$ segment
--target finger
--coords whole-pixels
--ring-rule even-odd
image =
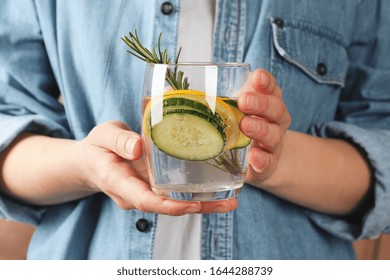
[[[222,213],[231,211],[237,208],[238,204],[237,199],[233,199],[215,202],[205,202],[201,203],[197,202],[177,201],[162,198],[153,193],[148,186],[144,186],[141,197],[137,202],[131,203],[130,200],[133,200],[132,196],[121,193],[120,196],[114,194],[110,195],[116,203],[118,205],[123,209],[128,210],[136,208],[141,211],[151,213],[156,213],[173,216],[178,216],[186,214],[197,214]],[[143,184],[143,182],[136,182],[136,184]],[[139,180],[135,178],[136,179],[131,181]]]
[[[200,213],[204,214],[215,213],[223,213],[231,211],[237,208],[238,206],[238,201],[235,197],[231,199],[218,201],[208,202],[202,202],[201,204],[201,208],[202,206]]]
[[[247,154],[249,166],[257,173],[262,173],[266,174],[270,172],[273,165],[274,158],[273,154],[271,154],[256,147],[251,147],[251,148],[248,152],[248,156]]]
[[[134,208],[147,213],[156,213],[173,216],[198,213],[201,209],[199,202],[190,202],[169,200],[158,196],[153,192],[148,184],[137,178],[133,177],[123,182],[119,183],[110,195],[121,209],[129,210]]]
[[[104,148],[113,152],[123,158],[130,160],[134,160],[140,158],[142,154],[142,141],[140,135],[132,131],[123,123],[115,121],[110,121],[95,127],[88,136],[88,140],[89,140],[91,144]]]
[[[254,140],[267,150],[273,152],[277,150],[282,146],[283,140],[284,132],[281,127],[275,124],[267,122],[257,117],[246,116],[241,119],[240,125],[240,129],[245,135]]]
[[[146,186],[147,188],[142,194],[142,199],[137,200],[136,202],[132,202],[133,198],[126,193],[121,192],[118,188],[115,191],[116,193],[109,192],[108,194],[121,209],[128,210],[135,209],[139,210],[143,212],[152,213],[156,213],[173,216],[177,216],[187,214],[192,214],[200,212],[200,207],[191,203],[170,200],[159,197],[150,190],[150,186]],[[146,184],[146,183],[136,178],[129,180],[129,183],[136,184]]]
[[[266,71],[262,69],[256,69],[255,71],[251,72],[247,81],[242,91],[249,91],[260,92],[266,94],[274,94],[275,88],[276,90],[277,84],[276,80],[273,76],[273,75]]]
[[[269,95],[261,94],[254,92],[246,92],[239,97],[238,102],[239,109],[246,114],[254,115],[265,119],[270,122],[281,124],[284,124],[284,128],[288,123],[288,116],[289,114],[283,100],[279,97],[273,95]]]
[[[283,97],[283,94],[281,89],[278,84],[277,86],[276,84],[276,87],[274,91],[274,95],[281,98]]]
[[[102,175],[101,181],[104,186],[102,189],[122,208],[127,210],[135,208],[144,212],[157,213],[174,216],[200,212],[201,206],[199,202],[185,202],[169,200],[160,197],[153,193],[149,184],[139,178],[136,177],[136,171],[129,166],[127,162],[123,161],[124,162],[114,163],[108,166],[105,170],[105,174]]]

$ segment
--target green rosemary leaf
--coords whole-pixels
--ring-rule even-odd
[[[122,40],[135,52],[139,54],[139,56],[136,56],[139,58],[140,56],[145,60],[147,57],[141,52],[139,50],[134,44],[128,37],[124,36],[123,38],[122,36]],[[129,52],[132,54],[135,54],[131,52]],[[131,37],[133,37],[132,35],[131,33]]]
[[[159,34],[157,47],[158,51],[153,46],[150,51],[142,45],[139,39],[137,29],[135,29],[134,34],[129,31],[129,37],[125,36],[121,37],[124,42],[130,49],[128,52],[137,58],[142,60],[148,63],[155,64],[171,64],[171,60],[168,56],[168,51],[166,48],[163,52],[161,49],[161,45],[162,33]],[[189,87],[188,78],[186,77],[183,81],[184,74],[181,70],[177,74],[177,66],[175,66],[174,70],[168,68],[166,75],[166,80],[170,85],[174,89],[188,89]],[[175,64],[178,64],[182,48],[180,47],[178,52],[175,58]]]
[[[186,76],[184,79],[183,85],[183,89],[187,89],[185,90],[189,89],[189,85],[190,85],[188,81],[188,79]]]
[[[165,49],[163,55],[163,60],[162,58],[163,64],[170,64],[168,62],[167,49]]]
[[[137,30],[136,28],[134,32],[136,40],[139,41]],[[130,32],[130,34],[131,34],[131,33]]]
[[[177,55],[175,60],[175,64],[178,64],[180,53],[181,55],[182,47],[180,47]]]
[[[152,47],[152,53],[155,61],[160,61],[158,56],[156,52],[154,47]]]
[[[172,87],[172,88],[176,90],[180,89],[180,87],[178,83],[176,77],[175,79],[175,74],[173,73],[171,69],[167,69],[167,72],[166,79]]]
[[[133,43],[140,53],[141,54],[146,58],[147,58],[152,61],[153,61],[153,55],[146,49],[135,40],[133,40]]]
[[[131,44],[133,47],[133,49],[141,54],[146,58],[147,58],[152,61],[154,61],[152,53],[143,46],[139,41],[138,35],[136,29],[135,31],[135,35],[133,35],[130,31],[129,33],[131,40]]]
[[[182,79],[183,81],[183,74],[185,74],[181,71],[179,71],[177,77],[177,81],[180,88],[178,89],[183,89],[182,83],[183,85]]]
[[[124,36],[125,37],[121,37],[121,38],[129,47],[134,48],[134,45],[133,44],[128,37]]]
[[[161,44],[162,32],[161,32],[158,39],[158,50],[160,58],[160,61],[162,61],[162,57]]]
[[[140,59],[144,61],[146,61],[146,59],[140,56],[135,53],[128,50],[127,51],[127,52]]]

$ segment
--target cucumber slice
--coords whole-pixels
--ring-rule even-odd
[[[234,99],[225,98],[221,98],[224,102],[233,107],[237,109],[238,109],[238,101]]]
[[[168,102],[168,100],[175,98],[182,98],[182,106],[188,107],[195,110],[203,113],[218,123],[219,119],[221,124],[224,128],[224,133],[226,136],[225,150],[229,150],[234,148],[239,138],[239,123],[236,118],[231,106],[227,104],[219,97],[216,98],[215,107],[213,111],[209,108],[208,100],[207,102],[205,93],[188,90],[189,91],[184,90],[180,91],[173,91],[168,94],[164,96],[164,102]]]
[[[182,97],[173,97],[163,100],[163,114],[174,113],[178,113],[182,110],[186,111],[188,110],[196,112],[205,116],[210,119],[218,126],[223,130],[226,128],[226,124],[223,121],[219,115],[212,112],[209,107],[199,102],[188,98]]]
[[[211,122],[211,120],[204,115],[192,111],[188,111],[185,113],[172,113],[166,114],[161,122],[151,128],[151,137],[155,145],[163,152],[176,158],[192,161],[202,161],[214,158],[224,151],[225,137],[218,127]]]
[[[225,100],[229,100],[231,99],[217,97],[213,110],[209,109],[209,104],[204,93],[190,90],[182,90],[180,91],[173,91],[165,93],[161,103],[155,106],[163,106],[162,112],[164,116],[173,113],[186,113],[196,115],[210,121],[221,133],[225,142],[224,150],[227,151],[234,148],[238,148],[237,143],[244,146],[247,145],[245,134],[244,136],[242,145],[240,139],[239,121],[243,114],[231,104],[225,103]],[[150,99],[145,99],[145,106],[143,122],[143,132],[146,136],[151,137],[151,104]],[[237,101],[232,100],[237,105]]]
[[[198,116],[208,121],[216,127],[220,132],[224,139],[225,142],[226,140],[225,129],[225,125],[222,123],[221,123],[219,119],[214,117],[213,114],[210,118],[210,116],[205,114],[202,112],[196,111],[189,109],[174,109],[176,110],[171,109],[170,108],[168,112],[164,112],[164,117],[168,114],[189,114]]]
[[[194,114],[201,114],[212,121],[214,125],[216,125],[221,130],[223,135],[227,125],[217,113],[213,113],[208,106],[196,100],[191,99],[191,97],[195,98],[199,96],[184,95],[173,95],[166,97],[163,101],[163,115],[171,113],[186,113],[186,111],[193,111]],[[151,103],[149,102],[146,107],[144,114],[143,129],[146,135],[150,137],[151,117]],[[162,106],[161,105],[156,106]]]

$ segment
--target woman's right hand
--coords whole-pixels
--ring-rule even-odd
[[[119,207],[126,210],[135,209],[145,212],[157,213],[169,215],[180,215],[194,213],[210,213],[231,211],[237,207],[237,199],[211,202],[199,202],[177,201],[162,198],[153,193],[149,182],[145,162],[142,156],[142,140],[139,134],[132,131],[123,123],[115,121],[110,121],[97,126],[91,131],[87,137],[77,143],[76,148],[80,157],[78,169],[78,177],[81,185],[89,187],[88,191],[97,192],[101,191],[108,195]]]

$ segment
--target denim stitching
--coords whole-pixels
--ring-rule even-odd
[[[282,46],[280,43],[283,41],[282,32],[273,22],[274,18],[271,16],[272,31],[274,39],[274,43],[275,47],[278,52],[284,59],[293,64],[297,66],[303,71],[319,83],[326,84],[328,83],[337,84],[343,87],[345,86],[344,80],[338,77],[329,75],[329,78],[321,78],[314,72],[310,66],[303,62],[303,61],[300,57],[296,56],[293,57],[288,54],[292,52],[286,46]],[[317,36],[320,33],[316,33]],[[304,31],[306,30],[301,30]],[[323,38],[325,37],[320,37]]]

